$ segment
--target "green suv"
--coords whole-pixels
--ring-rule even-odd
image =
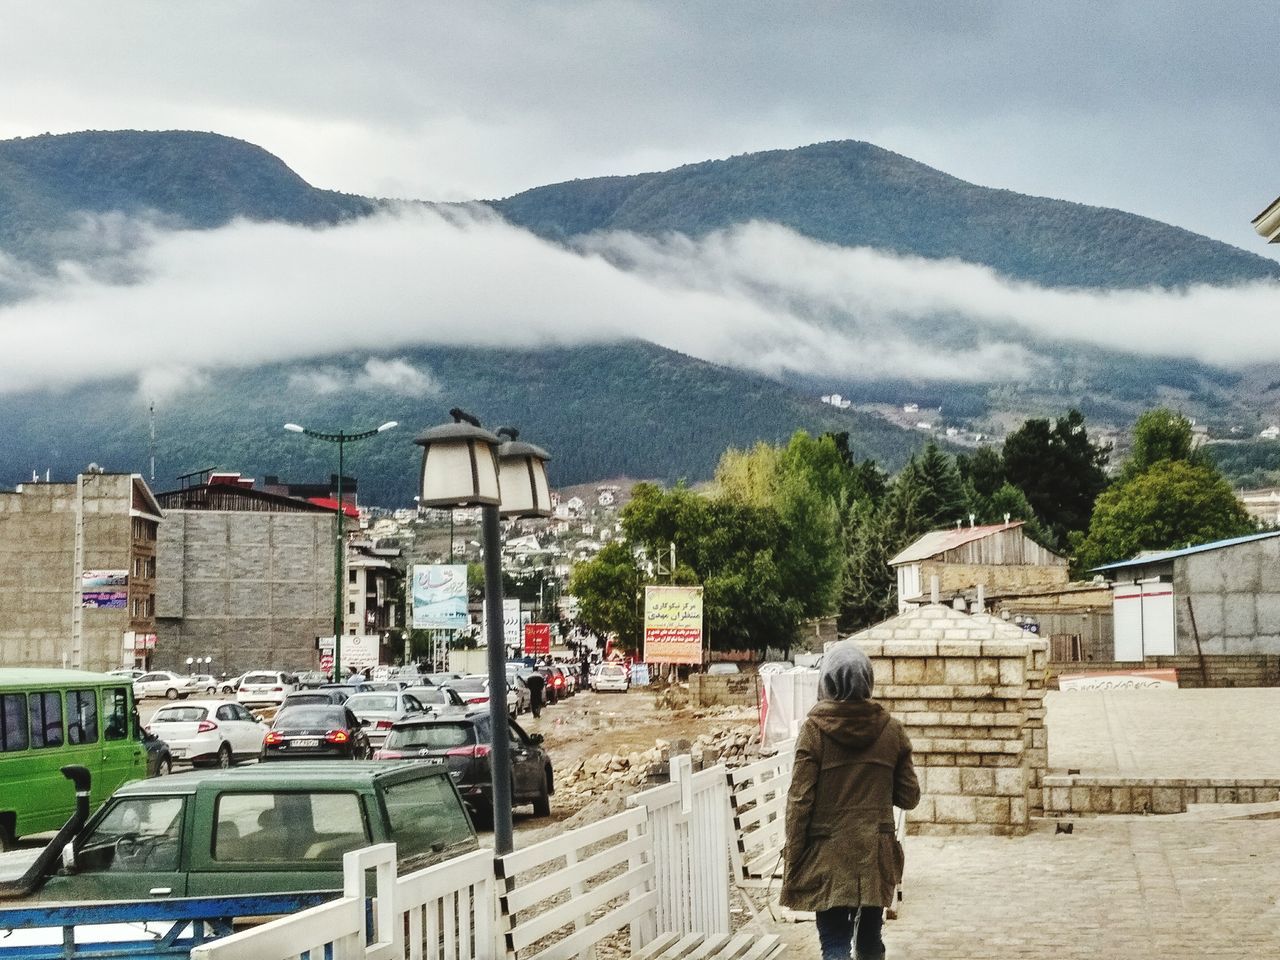
[[[41,901],[116,900],[306,891],[342,890],[342,856],[347,852],[381,842],[396,842],[401,870],[414,869],[478,848],[474,829],[444,764],[300,761],[286,765],[268,764],[228,770],[205,770],[127,784],[117,791],[87,823],[64,855],[64,868],[47,880],[39,894]]]

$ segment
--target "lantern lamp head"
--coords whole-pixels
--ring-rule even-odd
[[[428,429],[417,436],[413,442],[424,447],[420,484],[419,504],[423,507],[438,507],[442,508],[498,505],[501,501],[497,460],[498,436],[482,428],[476,417],[456,409],[450,411],[455,421]]]

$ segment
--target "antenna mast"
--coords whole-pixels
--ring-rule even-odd
[[[149,448],[150,470],[150,484],[154,487],[155,479],[155,410],[154,399],[149,404]]]

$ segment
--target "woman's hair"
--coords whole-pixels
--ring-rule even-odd
[[[872,664],[864,652],[853,641],[844,641],[835,644],[827,651],[822,660],[819,682],[819,695],[821,699],[845,701],[861,701],[870,699],[874,685],[874,674]]]

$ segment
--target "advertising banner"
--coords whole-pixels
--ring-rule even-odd
[[[352,666],[359,670],[372,669],[378,666],[380,658],[380,637],[376,635],[344,635],[341,640],[341,664],[344,675]]]
[[[1179,686],[1176,668],[1164,668],[1162,669],[1142,669],[1088,672],[1075,674],[1063,674],[1059,676],[1059,690],[1066,691],[1136,689],[1175,689]]]
[[[519,648],[523,641],[523,624],[531,619],[531,615],[522,615],[520,599],[503,599],[503,635],[505,645],[509,648]],[[488,630],[487,615],[482,624],[481,645],[487,645]]]
[[[81,607],[88,609],[127,609],[127,592],[121,591],[95,591],[81,593]]]
[[[128,570],[84,570],[82,574],[82,581],[81,586],[82,592],[103,592],[126,587],[128,582]]]
[[[412,584],[412,626],[416,629],[443,629],[462,630],[470,625],[468,609],[467,569],[463,564],[441,564],[413,565]]]
[[[644,662],[651,663],[686,664],[699,665],[703,662],[703,588],[682,586],[646,586],[645,592],[644,637]]]
[[[551,650],[551,625],[546,623],[526,623],[524,627],[524,653],[532,655],[549,655]]]

